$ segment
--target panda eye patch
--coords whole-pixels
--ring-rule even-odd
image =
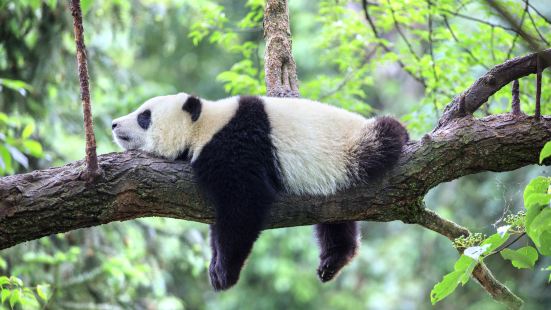
[[[144,111],[138,115],[137,119],[139,126],[145,130],[147,130],[150,125],[151,121],[151,112],[149,109]]]

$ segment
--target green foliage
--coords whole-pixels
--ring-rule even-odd
[[[551,196],[549,190],[551,182],[551,178],[541,176],[532,180],[526,187],[524,193],[524,205],[527,210],[525,223],[526,231],[528,235],[534,243],[542,255],[551,255],[551,210],[550,206]]]
[[[525,210],[515,214],[510,214],[505,217],[504,221],[507,225],[499,227],[497,233],[487,237],[480,233],[476,233],[469,236],[462,236],[454,240],[454,246],[459,249],[466,249],[456,265],[467,255],[473,259],[482,262],[487,256],[491,255],[509,239],[510,234],[520,235],[527,234],[536,247],[526,246],[515,250],[504,248],[498,251],[504,259],[510,260],[512,265],[519,269],[532,269],[539,257],[538,252],[544,256],[551,256],[551,177],[538,176],[530,181],[524,190],[523,197]],[[454,292],[463,274],[454,267],[454,271],[444,276],[443,280],[435,285],[431,293],[431,302],[434,304]],[[540,161],[546,157],[548,142],[540,153]],[[459,265],[464,267],[464,262]],[[468,252],[474,254],[469,256]]]
[[[44,304],[48,302],[49,294],[49,285],[47,284],[38,285],[32,288],[25,286],[24,282],[20,278],[12,276],[9,277],[5,276],[0,276],[0,305],[8,304],[11,309],[19,305],[24,309],[38,309],[41,304],[40,303]]]
[[[194,45],[197,45],[209,36],[209,43],[220,46],[227,52],[239,55],[241,60],[232,65],[229,70],[219,73],[216,79],[224,84],[224,89],[227,93],[235,95],[240,94],[262,94],[266,92],[264,81],[263,58],[259,55],[260,51],[261,26],[264,8],[264,1],[248,0],[244,6],[250,11],[241,19],[232,24],[224,12],[224,6],[208,2],[198,5],[195,21],[191,26],[191,30],[188,36],[192,39]]]
[[[512,250],[507,248],[503,249],[500,253],[503,258],[511,261],[513,266],[520,269],[525,268],[533,268],[535,263],[538,258],[538,254],[535,248],[530,246],[526,246],[516,250]]]

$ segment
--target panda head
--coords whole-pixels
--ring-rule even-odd
[[[146,101],[144,104],[135,111],[125,116],[113,120],[112,125],[112,130],[115,142],[125,150],[138,149],[164,157],[171,159],[177,158],[186,148],[189,144],[193,131],[195,122],[198,120],[201,113],[201,102],[198,98],[183,93],[179,94],[155,97]]]

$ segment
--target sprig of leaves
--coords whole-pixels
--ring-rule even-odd
[[[41,284],[34,287],[29,287],[25,286],[23,281],[19,278],[14,276],[6,277],[8,276],[0,276],[0,305],[7,303],[12,310],[18,303],[24,308],[37,308],[40,301],[46,304],[51,295],[49,284]]]
[[[525,188],[523,196],[525,210],[513,215],[508,215],[504,221],[507,225],[498,227],[496,233],[488,237],[480,233],[475,233],[468,236],[462,236],[454,240],[454,246],[459,249],[464,249],[463,253],[454,265],[454,270],[444,276],[442,280],[433,287],[430,296],[432,304],[439,302],[454,292],[460,283],[464,286],[468,281],[473,270],[477,264],[482,262],[488,256],[499,252],[504,259],[510,260],[512,265],[519,269],[533,269],[540,255],[551,256],[551,177],[540,176],[531,180]],[[535,246],[525,246],[515,250],[507,248],[518,239],[498,250],[512,235],[522,236],[526,233]],[[551,142],[547,142],[540,154],[540,163],[551,155]],[[551,270],[550,266],[544,270]],[[551,274],[548,279],[551,283]]]

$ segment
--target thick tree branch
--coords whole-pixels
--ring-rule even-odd
[[[0,178],[0,250],[25,241],[60,232],[112,222],[150,216],[165,216],[207,223],[211,223],[213,218],[212,208],[206,205],[198,193],[188,164],[183,162],[172,162],[135,152],[105,154],[98,158],[104,174],[91,185],[79,177],[85,165],[81,160],[62,167]],[[471,118],[458,119],[419,141],[408,144],[398,165],[379,183],[363,186],[329,197],[285,197],[272,209],[267,228],[303,225],[342,220],[359,220],[416,222],[418,208],[414,207],[424,196],[429,189],[441,183],[469,174],[484,171],[506,171],[537,163],[539,151],[546,141],[551,140],[551,117],[543,117],[539,122],[528,116],[516,117],[511,114],[503,114],[478,120]]]
[[[472,86],[463,93],[465,97],[465,111],[461,111],[459,103],[460,96],[458,96],[446,107],[442,116],[439,121],[438,125],[435,130],[440,128],[453,119],[462,117],[467,114],[471,114],[478,109],[481,105],[487,101],[490,96],[494,94],[504,86],[508,84],[512,81],[528,75],[536,73],[537,69],[537,63],[538,53],[534,53],[526,56],[519,57],[509,60],[502,64],[496,66],[490,70],[483,76],[476,81]],[[548,49],[538,54],[545,56],[542,58],[546,59],[551,57],[551,49]],[[551,65],[551,63],[546,62],[542,64],[542,69]]]

